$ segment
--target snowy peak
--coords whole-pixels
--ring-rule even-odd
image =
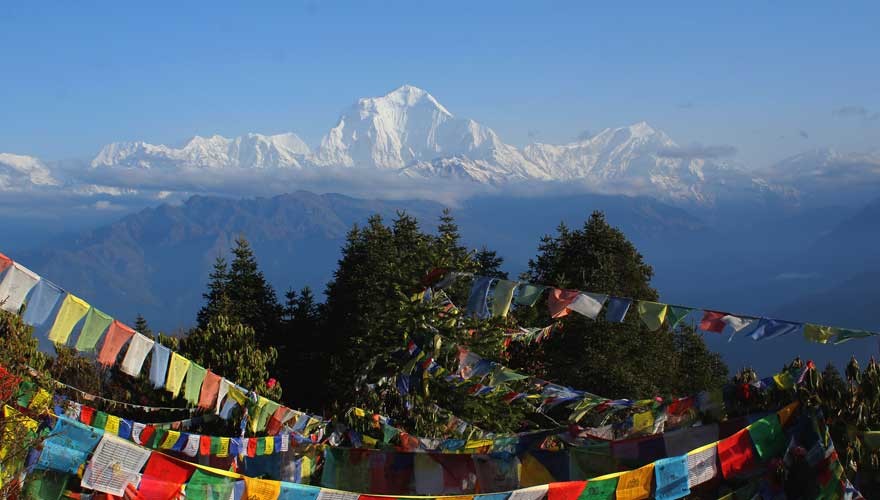
[[[49,168],[41,161],[35,157],[5,153],[0,153],[0,190],[20,190],[38,187],[59,186],[60,182],[54,178]]]
[[[269,136],[253,133],[231,139],[216,135],[208,137],[195,136],[178,149],[164,145],[155,145],[143,142],[124,142],[112,143],[105,146],[91,162],[91,168],[117,166],[133,168],[175,168],[179,167],[202,168],[222,168],[226,167],[249,168],[276,168],[301,167],[300,161],[311,152],[308,147],[296,134],[290,133]]]

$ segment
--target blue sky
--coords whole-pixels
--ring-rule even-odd
[[[616,7],[575,2],[242,2],[168,3],[105,2],[7,3],[0,7],[0,117],[0,151],[57,159],[93,156],[105,142],[140,139],[173,144],[192,135],[296,132],[313,145],[357,97],[380,95],[406,82],[427,89],[454,114],[473,118],[495,129],[505,141],[518,145],[532,141],[565,142],[584,132],[645,120],[668,133],[680,144],[733,145],[739,162],[758,167],[813,146],[860,150],[880,148],[880,37],[877,33],[878,2],[753,2],[645,2]]]

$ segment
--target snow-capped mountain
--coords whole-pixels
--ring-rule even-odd
[[[880,151],[864,153],[846,153],[827,148],[812,150],[789,157],[760,172],[760,174],[772,182],[790,186],[806,197],[811,197],[816,201],[837,203],[843,201],[848,204],[854,201],[875,199],[880,191]]]
[[[48,166],[35,157],[5,153],[0,153],[0,190],[4,191],[19,190],[25,190],[34,188],[58,186],[60,182],[53,176]]]
[[[303,159],[311,152],[308,147],[296,134],[290,133],[269,136],[252,133],[231,139],[216,135],[209,137],[195,136],[179,149],[163,145],[155,145],[144,142],[119,142],[106,145],[91,162],[91,168],[118,166],[140,168],[220,168],[229,167],[262,168],[276,167],[281,168],[301,168]]]

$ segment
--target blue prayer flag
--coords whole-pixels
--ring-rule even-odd
[[[754,331],[750,335],[753,340],[764,340],[794,333],[799,331],[803,328],[803,324],[799,323],[794,323],[772,319],[762,319]]]
[[[605,317],[608,322],[617,323],[622,323],[632,303],[632,299],[615,297],[610,297],[606,303],[606,313]]]
[[[678,499],[687,496],[690,492],[688,478],[688,471],[687,456],[680,456],[662,459],[656,461],[654,466],[656,487],[655,496],[656,500],[669,500]]]
[[[33,289],[27,301],[27,306],[22,318],[25,323],[32,326],[39,326],[46,322],[50,314],[57,304],[64,292],[58,287],[47,280],[41,279]]]
[[[466,311],[468,316],[473,316],[480,319],[487,319],[491,314],[488,308],[487,299],[490,286],[494,278],[480,276],[475,278],[467,303],[467,307]]]
[[[150,369],[150,380],[154,388],[158,389],[165,387],[166,373],[170,357],[170,349],[162,345],[158,342],[155,342],[153,348],[153,352]]]

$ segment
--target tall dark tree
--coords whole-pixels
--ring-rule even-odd
[[[215,260],[212,271],[209,277],[208,287],[203,296],[206,302],[197,315],[198,327],[204,329],[213,317],[215,317],[222,313],[228,313],[228,286],[229,274],[227,262],[224,257],[218,255]]]
[[[573,313],[562,318],[560,327],[544,342],[515,350],[514,363],[525,371],[556,382],[610,397],[644,397],[687,394],[691,391],[717,387],[724,383],[728,371],[719,356],[710,352],[699,336],[687,332],[677,333],[665,327],[652,332],[643,325],[633,304],[623,323],[610,323],[600,316],[595,320]],[[564,225],[559,225],[556,235],[544,237],[524,279],[530,282],[656,302],[659,293],[649,284],[654,272],[621,231],[609,225],[601,212],[594,212],[581,228],[573,230]],[[553,322],[544,304],[546,298],[534,308],[520,308],[516,312],[520,324],[545,325]]]
[[[235,239],[235,246],[232,251],[233,259],[228,272],[225,293],[229,300],[229,314],[230,318],[254,329],[259,342],[269,342],[277,338],[281,320],[282,310],[273,288],[266,280],[259,268],[254,253],[248,242],[242,235]]]
[[[153,337],[153,333],[147,321],[142,314],[138,313],[134,325],[134,329],[138,332],[148,337]]]

